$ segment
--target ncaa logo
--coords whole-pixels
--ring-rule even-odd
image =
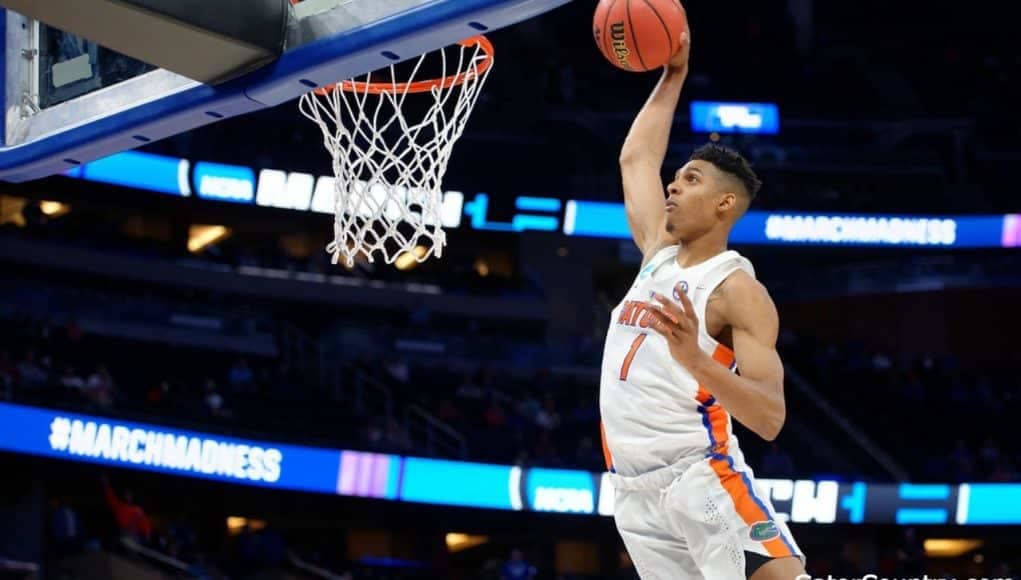
[[[687,294],[689,289],[689,284],[685,281],[681,281],[673,287],[673,296],[675,300],[680,300],[681,296],[681,293]]]

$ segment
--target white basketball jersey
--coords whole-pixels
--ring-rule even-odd
[[[601,376],[600,395],[604,450],[609,469],[626,476],[633,476],[673,464],[692,454],[705,454],[728,445],[736,452],[737,442],[733,436],[729,415],[686,369],[672,358],[666,340],[651,327],[653,317],[645,312],[653,291],[679,301],[679,292],[686,292],[700,321],[699,346],[716,360],[736,371],[733,353],[705,332],[705,315],[708,298],[718,285],[736,270],[741,269],[754,277],[754,270],[750,262],[734,251],[727,251],[692,267],[681,268],[676,259],[679,246],[670,246],[658,252],[641,271],[623,301],[613,310],[604,348]]]

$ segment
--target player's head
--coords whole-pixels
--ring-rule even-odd
[[[687,163],[676,172],[673,180],[667,186],[667,212],[666,225],[668,233],[678,242],[682,243],[699,237],[717,228],[729,229],[745,213],[761,187],[761,182],[746,159],[733,149],[711,143],[695,150]]]

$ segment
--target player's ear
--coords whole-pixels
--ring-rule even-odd
[[[739,202],[737,194],[733,192],[726,192],[719,195],[717,203],[717,211],[724,213],[732,210],[736,208]]]

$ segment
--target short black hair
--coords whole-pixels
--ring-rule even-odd
[[[747,160],[736,150],[714,143],[707,143],[694,151],[689,160],[700,160],[710,163],[723,173],[733,177],[742,183],[750,199],[754,200],[762,186],[762,182],[758,177]]]

